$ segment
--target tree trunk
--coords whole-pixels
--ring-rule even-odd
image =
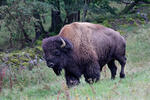
[[[7,0],[0,0],[0,6],[5,5],[7,4]]]
[[[58,33],[60,30],[63,24],[63,22],[61,18],[61,14],[60,5],[60,0],[55,0],[54,7],[55,5],[56,10],[52,9],[51,12],[51,27],[49,28],[49,32],[53,32]]]
[[[0,6],[5,5],[7,4],[7,0],[0,0]],[[2,19],[2,16],[0,14],[0,19]],[[0,27],[1,29],[1,24]]]
[[[43,35],[43,37],[47,37],[48,33],[47,30],[46,32],[42,23],[40,14],[35,10],[34,11],[34,15],[33,13],[34,18],[38,19],[39,20],[34,23],[35,37],[33,41],[31,42],[33,43],[38,39],[39,39],[40,36]]]
[[[87,9],[88,5],[87,6],[87,1],[85,0],[83,11],[83,16],[82,21],[84,22],[86,18],[87,13]]]
[[[9,26],[7,26],[8,31],[10,32],[9,39],[9,48],[12,48],[13,46],[13,39],[12,34],[13,34]]]
[[[68,11],[66,11],[66,17],[64,23],[65,24],[69,24],[73,22],[80,21],[80,11],[78,9],[78,11],[71,13]]]
[[[29,37],[24,28],[24,25],[20,22],[22,21],[18,21],[18,24],[21,31],[24,36],[25,42],[30,43],[32,41]],[[24,44],[24,43],[23,42],[23,44]]]
[[[51,29],[50,27],[49,32],[54,32],[58,33],[60,30],[62,26],[62,20],[60,15],[61,13],[58,9],[58,11],[52,9],[51,14],[52,21],[51,19],[52,23],[51,24]]]
[[[48,37],[48,32],[45,31],[43,25],[41,21],[37,21],[37,23],[34,23],[35,33],[35,37],[33,41],[32,40],[32,44],[36,42],[35,41],[41,37],[42,35],[43,38]]]
[[[80,10],[78,10],[77,21],[80,21]]]

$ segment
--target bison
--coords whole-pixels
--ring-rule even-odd
[[[46,61],[48,67],[52,68],[56,75],[60,75],[63,68],[65,72],[65,77],[67,86],[70,87],[79,84],[81,75],[84,75],[85,79],[86,82],[91,83],[96,82],[99,80],[100,76],[100,72],[101,72],[104,65],[107,64],[109,69],[110,69],[111,74],[111,78],[114,79],[116,75],[117,67],[115,64],[115,60],[116,60],[120,63],[121,67],[120,78],[124,78],[125,76],[124,69],[126,62],[125,50],[126,48],[126,42],[124,38],[120,35],[120,33],[110,28],[108,28],[98,24],[94,24],[86,22],[74,22],[63,27],[58,35],[50,37],[44,39],[42,43],[42,47],[44,52],[44,57]]]

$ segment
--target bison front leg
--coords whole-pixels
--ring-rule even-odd
[[[100,77],[100,67],[98,63],[94,63],[90,64],[90,65],[86,67],[84,74],[85,80],[86,82],[90,83],[90,84],[98,81]]]
[[[69,88],[79,84],[80,82],[79,78],[75,76],[71,73],[67,71],[65,71],[65,73],[66,83]]]

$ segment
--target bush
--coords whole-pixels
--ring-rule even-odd
[[[42,54],[43,54],[41,46],[36,46],[36,47],[31,49],[27,48],[23,50],[18,52],[16,51],[15,51],[11,53],[0,53],[0,61],[2,64],[3,65],[9,66],[9,67],[17,69],[22,68],[23,68],[27,69],[32,70],[32,68],[36,65],[41,61],[42,61],[43,57],[42,59]]]

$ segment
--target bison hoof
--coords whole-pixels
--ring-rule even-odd
[[[77,80],[70,80],[67,84],[68,88],[70,88],[79,84],[80,82]]]
[[[111,77],[112,80],[115,80],[115,77]]]
[[[125,74],[120,73],[120,78],[125,78]]]
[[[86,82],[90,84],[96,83],[99,79],[100,78],[95,79],[97,78],[91,79],[93,78],[88,78],[90,79],[85,79]]]

